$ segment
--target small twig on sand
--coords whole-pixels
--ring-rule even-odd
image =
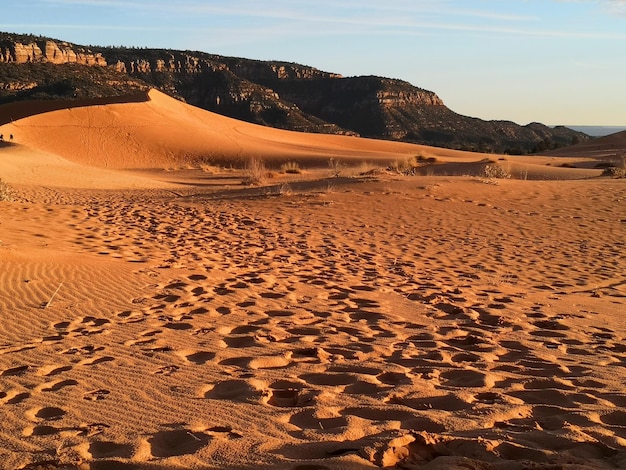
[[[188,431],[187,430],[187,434],[200,443],[201,439],[194,435],[192,432]]]
[[[42,306],[43,309],[47,309],[50,305],[52,301],[62,286],[63,284],[63,282],[61,282],[47,303],[43,303]]]

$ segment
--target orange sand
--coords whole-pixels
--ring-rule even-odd
[[[153,91],[149,101],[65,109],[31,116],[0,127],[2,135],[15,134],[15,143],[0,148],[0,178],[15,190],[15,201],[0,204],[0,468],[163,469],[360,469],[399,466],[412,469],[626,468],[626,306],[626,180],[602,178],[590,152],[554,157],[518,157],[479,155],[421,146],[346,137],[300,134],[246,124],[193,108]],[[412,177],[378,169],[417,155],[437,160]],[[261,157],[270,170],[262,186],[242,186],[248,158]],[[486,164],[502,167],[519,179],[496,179],[480,176]],[[290,175],[277,170],[286,161],[297,161],[304,172]]]

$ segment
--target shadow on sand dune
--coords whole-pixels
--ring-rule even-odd
[[[130,95],[126,95],[114,97],[106,97],[83,100],[40,100],[13,102],[0,106],[0,125],[2,125],[31,116],[59,110],[90,106],[129,103],[137,103],[146,102],[150,100],[147,92],[141,92]]]

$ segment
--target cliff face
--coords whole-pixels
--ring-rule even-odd
[[[106,66],[107,62],[101,54],[92,52],[85,48],[78,47],[68,43],[62,42],[57,42],[47,39],[27,41],[21,41],[8,37],[0,40],[0,63],[9,63],[20,64],[46,62],[56,64],[63,64],[72,63],[91,66]]]
[[[202,52],[147,49],[85,47],[46,38],[0,33],[0,98],[4,103],[19,99],[108,97],[154,87],[196,106],[235,118],[270,126],[309,132],[350,134],[471,150],[522,153],[589,140],[587,135],[565,128],[554,129],[538,124],[523,126],[505,121],[486,121],[457,114],[450,110],[436,94],[400,80],[378,77],[345,77],[303,65],[285,62],[252,60],[214,55]]]
[[[305,113],[294,103],[283,99],[276,91],[263,84],[277,80],[306,79],[314,77],[338,77],[320,70],[296,64],[265,62],[235,58],[229,58],[200,52],[108,48],[98,50],[116,70],[142,80],[195,106],[235,118],[264,125],[299,131],[355,135],[354,131],[343,129],[336,124]]]

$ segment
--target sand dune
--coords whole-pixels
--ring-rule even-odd
[[[129,469],[362,469],[386,467],[417,469],[605,469],[626,467],[626,325],[623,319],[626,297],[625,217],[626,179],[595,178],[597,169],[560,167],[562,161],[583,165],[589,156],[531,157],[488,156],[347,137],[308,135],[262,128],[206,113],[151,91],[149,102],[122,103],[58,110],[13,121],[0,129],[16,136],[15,144],[0,148],[0,177],[16,189],[14,200],[0,203],[0,468]],[[244,169],[197,170],[207,157],[227,165],[259,155],[270,164],[294,158],[306,170],[299,175],[274,173],[262,186],[243,186]],[[426,174],[409,176],[383,170],[334,174],[326,163],[331,156],[355,164],[382,163],[417,155],[437,158]],[[527,174],[518,180],[478,177],[488,164]]]
[[[274,129],[238,121],[184,104],[153,89],[149,94],[149,101],[78,107],[37,114],[0,127],[0,131],[6,136],[13,134],[16,140],[32,148],[52,153],[82,164],[108,168],[161,168],[169,166],[194,165],[199,163],[230,164],[255,156],[264,158],[268,163],[274,160],[283,161],[291,159],[322,161],[325,165],[330,157],[336,157],[380,160],[391,160],[416,154],[425,147],[408,144],[330,135],[314,135]]]
[[[41,159],[42,170],[51,172],[53,165],[60,174],[67,174],[65,162],[56,167],[51,156],[89,167],[112,169],[164,169],[196,168],[202,165],[211,165],[242,168],[252,158],[262,159],[266,166],[276,169],[285,162],[296,161],[304,168],[327,168],[331,159],[353,167],[365,163],[381,166],[400,163],[415,157],[434,161],[420,169],[420,174],[463,175],[479,175],[487,163],[499,166],[514,177],[536,179],[575,179],[599,176],[602,170],[597,170],[596,147],[573,148],[570,154],[558,154],[570,158],[501,156],[436,148],[420,145],[343,136],[302,133],[269,128],[235,120],[188,105],[152,89],[146,97],[133,96],[104,104],[99,101],[73,103],[26,103],[22,110],[16,103],[0,108],[0,115],[6,123],[10,116],[28,116],[0,126],[0,134],[14,137],[14,143],[33,151],[32,158],[23,158],[24,152],[16,160],[21,168],[20,179],[27,173],[38,173],[39,169],[30,170],[35,160]],[[15,169],[0,161],[0,169],[7,181]],[[120,185],[142,186],[142,182],[135,180]],[[76,182],[60,180],[62,186],[76,186]],[[51,175],[49,184],[55,185],[57,179]],[[5,147],[0,152],[12,150]]]

